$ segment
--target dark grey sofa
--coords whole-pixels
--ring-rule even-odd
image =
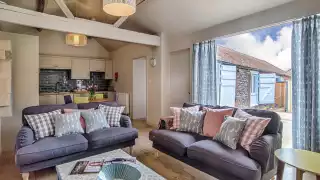
[[[244,109],[248,113],[256,116],[272,118],[261,137],[254,141],[250,148],[250,152],[247,151],[240,146],[235,150],[232,149],[210,138],[195,134],[190,133],[173,131],[164,129],[160,129],[152,130],[149,134],[149,138],[153,143],[154,148],[179,160],[195,168],[221,180],[258,180],[262,179],[269,180],[275,175],[277,166],[274,155],[274,150],[281,148],[282,140],[282,123],[278,114],[270,111],[250,109]],[[217,109],[229,108],[230,107],[210,106],[206,106]],[[184,107],[194,106],[194,104],[185,103]],[[199,108],[202,109],[203,105]]]
[[[17,136],[16,143],[16,153],[15,151],[16,164],[22,173],[26,173],[54,166],[71,161],[120,148],[131,147],[135,144],[135,140],[138,136],[138,130],[132,127],[130,117],[122,115],[120,123],[122,127],[114,127],[100,130],[86,134],[73,134],[60,137],[48,137],[35,141],[34,137],[34,133],[23,116],[26,115],[44,113],[60,109],[84,109],[97,108],[99,104],[102,104],[112,106],[116,106],[116,103],[106,102],[108,103],[88,103],[84,104],[48,105],[36,106],[25,108],[22,113],[22,121],[23,125]]]

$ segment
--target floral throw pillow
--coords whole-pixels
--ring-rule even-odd
[[[169,129],[175,130],[179,128],[180,126],[180,117],[181,111],[182,109],[190,111],[199,111],[200,106],[196,105],[198,106],[189,107],[187,108],[171,107],[170,108],[171,112],[174,117],[173,120],[172,127]]]
[[[72,134],[76,133],[83,134],[84,132],[84,131],[79,120],[80,118],[80,112],[73,112],[71,113],[54,115],[55,123],[55,135],[56,137],[60,137],[64,135]]]
[[[233,149],[235,149],[237,148],[237,144],[239,140],[243,130],[246,124],[246,121],[236,118],[229,116],[225,116],[225,118],[224,122],[223,122],[219,132],[214,138],[214,140],[216,140],[220,142]]]
[[[206,112],[200,111],[190,111],[186,109],[181,109],[180,124],[179,129],[178,127],[177,131],[190,132],[201,134],[204,132],[202,130],[203,126],[203,120],[205,113]]]
[[[101,129],[108,128],[110,127],[106,120],[106,115],[102,110],[98,109],[99,110],[85,111],[81,112],[81,117],[82,115],[85,120],[86,124],[86,133],[88,133]]]

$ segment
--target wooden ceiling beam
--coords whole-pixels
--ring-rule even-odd
[[[112,25],[107,24],[94,21],[84,20],[76,18],[75,19],[62,17],[43,13],[38,12],[13,6],[8,5],[0,4],[0,21],[32,27],[40,28],[58,31],[65,32],[69,32],[82,34],[90,36],[122,41],[128,42],[148,45],[155,46],[160,46],[160,36],[146,34],[123,29],[117,28]]]
[[[60,8],[66,16],[68,18],[72,18],[74,19],[75,17],[68,7],[67,6],[64,0],[55,0],[55,1]]]

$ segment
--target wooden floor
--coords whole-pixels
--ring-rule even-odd
[[[152,147],[152,145],[148,138],[148,134],[151,128],[141,121],[134,121],[134,125],[139,131],[139,136],[134,147],[134,154],[138,159],[140,161],[161,175],[170,180],[216,180],[216,179],[191,167],[168,156],[160,153],[160,155],[157,159],[154,155],[156,151]],[[22,180],[18,170],[14,164],[14,156],[12,152],[7,152],[2,154],[0,158],[0,180]],[[43,170],[30,174],[30,180],[55,180],[57,179],[55,170],[52,168]],[[284,180],[295,180],[295,170],[287,166],[285,170]],[[315,178],[311,175],[305,174],[304,180],[315,180]]]

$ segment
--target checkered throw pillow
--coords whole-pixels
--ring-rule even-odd
[[[200,106],[194,106],[192,107],[184,108],[174,107],[170,107],[171,112],[174,117],[173,120],[173,124],[171,128],[170,129],[174,130],[179,128],[180,126],[180,119],[181,109],[184,109],[190,111],[199,111]]]
[[[108,123],[111,127],[120,127],[120,123],[121,115],[125,108],[125,106],[115,107],[102,105],[100,104],[98,108],[99,109],[103,110],[103,113],[104,111],[106,115],[106,119]]]
[[[61,114],[61,110],[57,110],[51,112],[39,114],[30,115],[26,115],[24,116],[26,119],[29,125],[33,130],[34,131],[36,140],[49,136],[53,136],[55,134],[55,130],[54,123],[55,125],[54,119],[54,115],[59,114]]]
[[[272,119],[261,117],[253,116],[245,112],[240,109],[238,109],[234,116],[236,118],[242,119],[246,120],[246,124],[239,142],[240,142],[240,145],[248,151],[250,151],[250,146],[254,140],[255,140],[261,136],[264,131],[264,130],[270,121]]]

